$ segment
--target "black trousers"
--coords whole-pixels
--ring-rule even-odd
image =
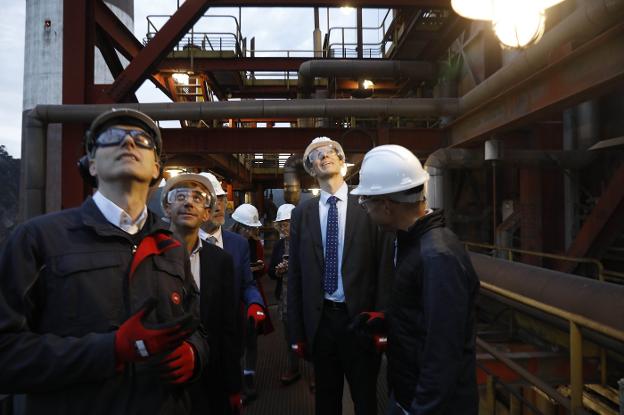
[[[355,414],[360,415],[375,415],[377,411],[377,378],[380,366],[381,357],[375,350],[373,345],[354,335],[348,328],[350,321],[346,305],[332,304],[325,301],[322,316],[316,336],[312,356],[315,373],[315,413],[319,415],[342,415],[342,403],[344,379],[346,377],[354,404]]]

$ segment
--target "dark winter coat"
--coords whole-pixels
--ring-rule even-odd
[[[164,323],[181,316],[188,311],[199,314],[197,287],[192,278],[185,249],[151,213],[139,235],[130,235],[109,223],[92,200],[88,199],[81,207],[37,217],[18,227],[7,243],[0,257],[0,393],[25,393],[26,414],[183,414],[189,412],[189,401],[186,386],[172,386],[162,381],[149,363],[126,364],[122,371],[117,371],[114,345],[115,331],[151,297],[158,298],[157,308],[145,318],[151,324]],[[197,353],[199,369],[206,364],[208,348],[205,338],[196,332],[189,339]],[[139,242],[148,240],[153,242],[147,252]],[[134,262],[134,272],[129,276],[132,260],[140,256],[144,259]]]
[[[387,313],[388,329],[388,368],[390,387],[398,402],[411,413],[421,415],[430,414],[467,415],[478,414],[478,399],[476,381],[475,340],[475,303],[480,283],[468,256],[454,233],[445,227],[442,212],[436,211],[418,220],[407,232],[399,232],[397,236],[397,268],[390,306]]]

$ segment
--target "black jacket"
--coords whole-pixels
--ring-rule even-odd
[[[306,342],[310,351],[314,346],[314,341],[321,318],[324,296],[323,286],[324,270],[324,257],[319,210],[319,197],[315,197],[299,204],[292,212],[290,228],[290,249],[288,279],[288,325],[291,332],[291,343]],[[382,233],[358,204],[356,196],[348,195],[342,267],[342,281],[349,314],[352,318],[364,311],[379,310],[386,306],[392,284],[392,234]]]
[[[240,361],[242,340],[239,319],[239,302],[235,290],[234,266],[232,256],[217,246],[204,242],[200,251],[200,287],[201,321],[206,330],[210,347],[210,357],[208,366],[200,382],[192,385],[193,405],[193,414],[200,414],[213,413],[218,414],[226,413],[229,405],[229,396],[241,391],[241,372]]]
[[[189,264],[185,250],[150,212],[140,235],[129,235],[107,221],[92,200],[88,199],[81,207],[37,217],[18,227],[8,241],[0,258],[0,393],[25,393],[26,414],[110,414],[115,413],[136,414],[188,413],[189,399],[185,386],[172,386],[161,381],[148,363],[127,364],[122,372],[115,371],[114,339],[117,328],[139,309],[150,296],[158,299],[157,307],[146,319],[151,324],[167,322],[189,311],[199,313],[197,288],[191,276]],[[136,248],[142,238],[156,240],[157,251],[141,260],[130,279],[129,272]],[[207,345],[204,338],[195,333],[189,339],[197,353],[200,368],[207,362]]]
[[[388,372],[390,387],[398,402],[411,413],[420,415],[429,414],[467,415],[476,414],[478,410],[478,399],[476,381],[475,336],[475,302],[480,284],[468,256],[454,233],[444,227],[442,212],[436,211],[420,219],[406,232],[399,232],[397,236],[397,267],[391,301],[387,312],[388,330]]]

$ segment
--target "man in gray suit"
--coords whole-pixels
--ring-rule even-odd
[[[342,414],[343,378],[347,378],[356,414],[377,414],[376,382],[381,358],[371,343],[365,343],[347,327],[360,312],[383,309],[391,285],[393,268],[392,259],[393,247],[391,234],[383,234],[358,205],[356,197],[348,195],[348,188],[343,178],[346,172],[345,155],[340,144],[326,137],[318,137],[305,149],[303,162],[305,170],[318,181],[321,191],[320,196],[302,203],[291,213],[290,246],[287,324],[291,327],[291,346],[300,356],[312,361],[315,369],[316,399],[316,414]]]

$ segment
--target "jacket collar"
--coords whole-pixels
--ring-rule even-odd
[[[441,227],[445,227],[445,220],[443,210],[433,210],[417,220],[407,231],[397,231],[397,241],[412,241],[420,239],[423,235],[432,229]]]

